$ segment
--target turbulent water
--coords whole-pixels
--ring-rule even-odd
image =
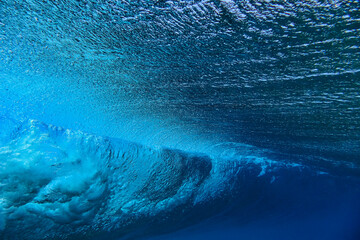
[[[0,239],[232,239],[303,239],[356,240],[360,238],[360,6],[359,1],[297,1],[203,0],[157,1],[147,0],[129,1],[107,0],[0,0]]]

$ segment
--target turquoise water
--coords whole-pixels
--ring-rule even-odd
[[[172,1],[118,1],[106,0],[84,1],[67,0],[49,1],[0,1],[0,239],[335,239],[359,239],[360,213],[360,158],[359,3],[355,1],[238,1],[234,0]]]

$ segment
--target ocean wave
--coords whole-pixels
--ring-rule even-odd
[[[282,168],[302,168],[299,166],[280,163],[264,158],[252,156],[248,154],[233,156],[227,159],[215,159],[200,153],[189,153],[174,149],[150,147],[117,139],[106,138],[45,124],[34,120],[19,122],[3,118],[0,127],[8,131],[2,131],[0,154],[0,176],[1,236],[5,239],[66,239],[93,238],[100,234],[104,236],[122,236],[136,232],[147,231],[161,223],[173,222],[172,228],[177,229],[215,214],[226,207],[226,202],[233,198],[240,190],[244,195],[254,183],[259,181],[270,184],[276,180],[276,174],[268,174]],[[193,214],[204,208],[208,210],[197,215]]]

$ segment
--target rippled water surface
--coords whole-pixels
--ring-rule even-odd
[[[359,1],[319,1],[181,0],[177,1],[147,0],[128,1],[110,0],[0,0],[0,165],[0,237],[7,239],[44,239],[48,237],[59,239],[157,238],[166,239],[357,239],[360,235],[360,207],[356,200],[360,195],[360,7]],[[76,178],[73,189],[64,179]],[[116,181],[129,183],[121,188],[116,187]],[[91,191],[99,193],[92,201]],[[113,174],[121,174],[124,179],[117,179]],[[41,222],[35,231],[34,222]],[[169,235],[157,236],[161,232]]]

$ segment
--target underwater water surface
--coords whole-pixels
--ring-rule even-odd
[[[284,239],[358,240],[360,235],[360,3],[355,1],[194,0],[165,1],[145,0],[130,1],[110,0],[0,0],[0,239],[150,239],[154,240],[177,239]]]

